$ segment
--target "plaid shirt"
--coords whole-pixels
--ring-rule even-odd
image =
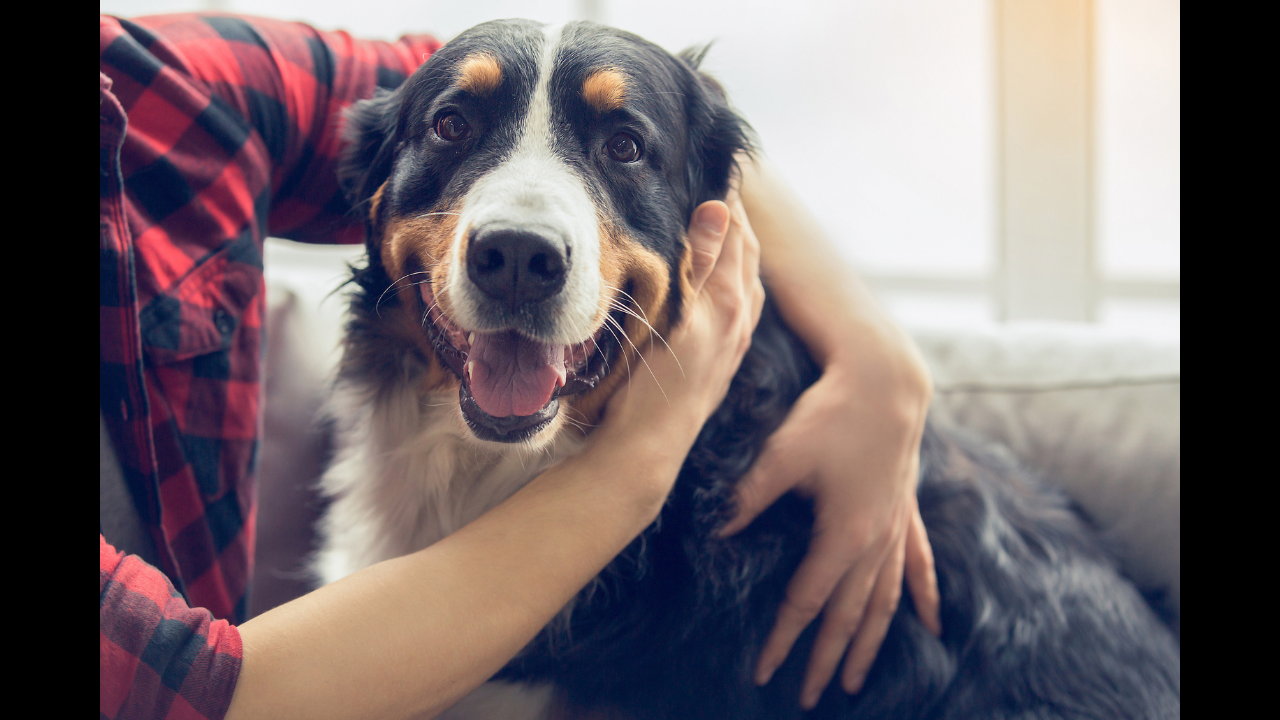
[[[131,20],[100,17],[100,405],[135,505],[158,550],[158,565],[177,592],[164,591],[159,574],[134,558],[123,560],[102,540],[100,614],[103,717],[222,717],[239,670],[239,638],[234,628],[211,619],[245,620],[254,544],[255,476],[261,420],[264,293],[262,242],[269,235],[314,242],[360,242],[361,226],[338,190],[334,167],[340,148],[340,111],[352,102],[401,83],[440,44],[429,36],[406,37],[395,43],[361,41],[294,23],[216,15],[170,15]],[[170,692],[156,693],[157,678]],[[173,652],[150,652],[157,644]]]

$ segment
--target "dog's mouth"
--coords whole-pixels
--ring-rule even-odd
[[[424,323],[433,346],[443,363],[460,379],[459,400],[464,419],[479,438],[499,442],[518,442],[531,438],[550,424],[559,410],[559,397],[592,390],[608,372],[610,355],[619,346],[614,333],[609,332],[609,323],[621,324],[621,314],[616,310],[586,342],[568,345],[545,343],[528,337],[515,330],[488,332],[467,331],[454,324],[440,308],[428,282],[418,285],[429,322]]]

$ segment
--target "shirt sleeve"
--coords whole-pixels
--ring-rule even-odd
[[[342,112],[353,102],[373,96],[378,88],[397,88],[441,43],[429,35],[408,35],[395,42],[357,40],[344,31],[325,32],[300,23],[241,16],[213,15],[166,15],[126,21],[159,60],[205,85],[228,109],[244,117],[262,141],[272,164],[269,231],[272,235],[310,242],[360,242],[360,219],[349,215],[350,209],[337,184],[335,169],[342,145]]]
[[[243,644],[236,628],[223,620],[215,620],[207,610],[189,607],[161,572],[135,556],[116,551],[100,534],[100,717],[113,719],[220,720],[227,711],[240,672]]]

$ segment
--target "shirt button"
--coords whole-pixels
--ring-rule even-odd
[[[214,321],[215,325],[222,334],[228,334],[234,327],[234,319],[225,311],[220,309],[214,311]]]

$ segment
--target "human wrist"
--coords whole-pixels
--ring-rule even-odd
[[[626,495],[653,518],[661,508],[706,417],[684,403],[643,408],[631,404],[611,403],[604,421],[590,436],[588,445],[578,457],[593,468],[611,468],[607,478],[619,485],[617,491]]]
[[[845,323],[839,331],[833,330],[823,338],[825,354],[822,364],[824,379],[837,386],[847,388],[852,397],[871,397],[887,401],[913,418],[925,412],[932,399],[933,389],[932,377],[915,343],[907,333],[887,318],[877,320]]]

